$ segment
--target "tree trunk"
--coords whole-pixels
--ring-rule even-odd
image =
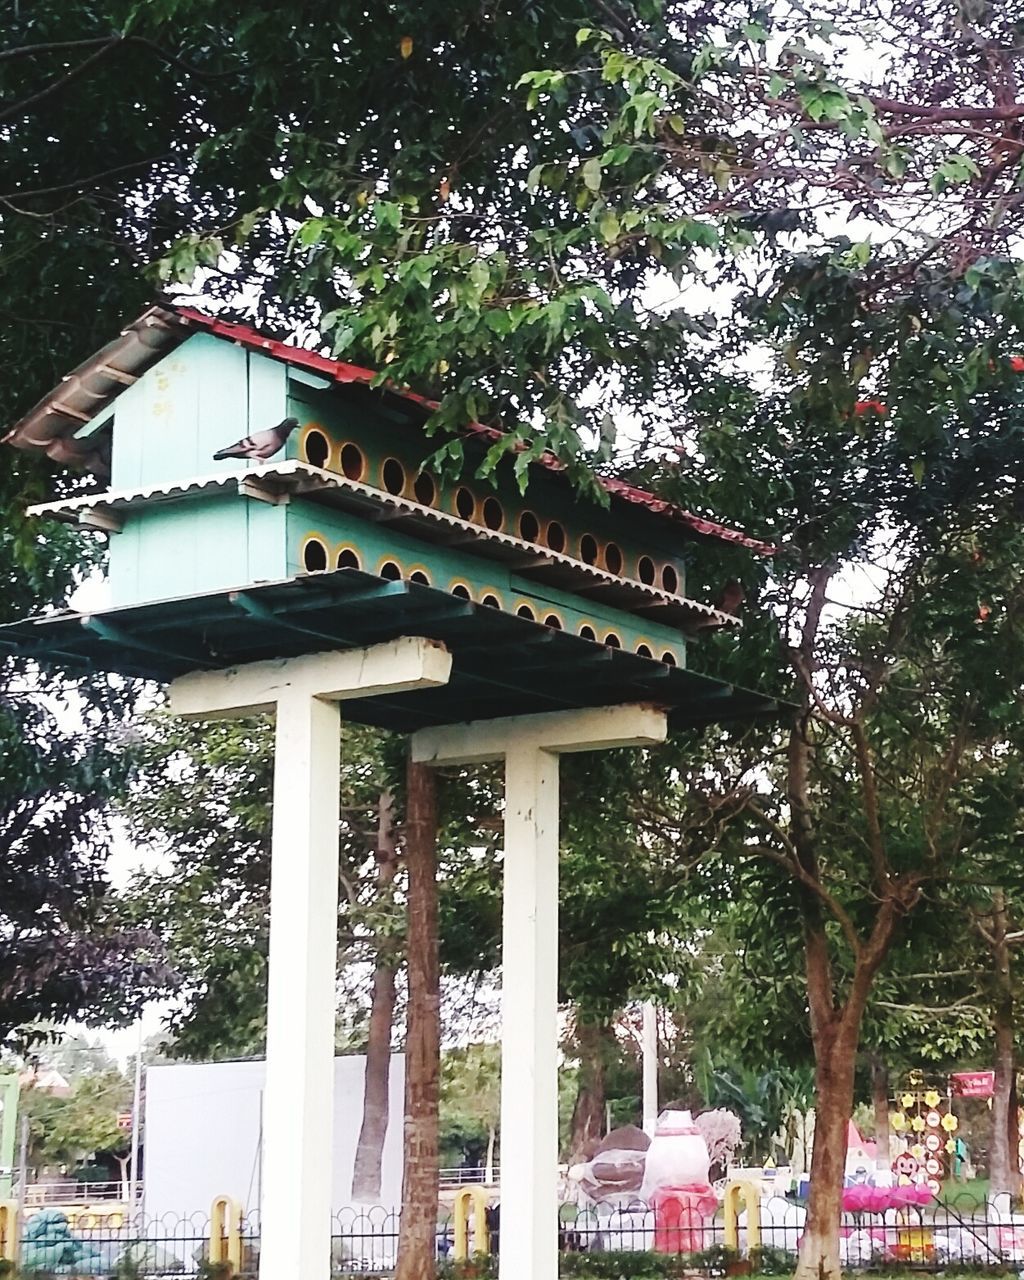
[[[874,1053],[871,1057],[871,1081],[875,1126],[876,1156],[876,1169],[890,1169],[889,1074],[887,1065],[880,1054]]]
[[[437,864],[436,849],[437,818],[436,779],[431,768],[409,761],[407,768],[407,800],[405,850],[408,873],[408,919],[407,942],[408,994],[405,1108],[405,1165],[396,1280],[435,1280],[435,1239],[438,1205],[439,1167],[440,994],[439,989]]]
[[[496,1129],[492,1124],[488,1131],[488,1138],[485,1161],[485,1185],[489,1186],[493,1186],[495,1181],[494,1174],[494,1159],[496,1139]]]
[[[580,1059],[578,1087],[571,1123],[570,1138],[570,1161],[574,1163],[589,1156],[603,1134],[605,1123],[605,1056],[610,1029],[606,1023],[589,1021],[580,1015],[577,1019],[576,1038]]]
[[[123,1156],[115,1156],[119,1167],[120,1175],[119,1183],[120,1181],[119,1193],[122,1199],[129,1201],[131,1200],[131,1190],[130,1173],[131,1153]]]
[[[396,992],[396,972],[393,966],[378,962],[373,975],[373,988],[365,1066],[363,1116],[354,1162],[352,1189],[352,1199],[358,1202],[379,1203],[381,1195],[383,1149],[389,1121],[389,1105],[391,1041]]]
[[[1020,1180],[1017,1170],[1015,1121],[1013,1104],[1015,1067],[1014,1042],[1014,1010],[1010,950],[1007,940],[1008,926],[1005,895],[1000,888],[992,893],[991,933],[995,971],[994,978],[993,1024],[995,1059],[995,1076],[991,1115],[992,1133],[989,1168],[991,1198],[1001,1194],[1016,1195]],[[1015,1133],[1011,1142],[1011,1125]]]
[[[358,1202],[379,1202],[381,1196],[382,1156],[389,1120],[389,1103],[391,1043],[396,993],[396,970],[393,944],[384,940],[378,946],[373,980],[364,1083],[363,1117],[354,1160],[352,1198]],[[383,792],[379,799],[376,851],[378,896],[382,899],[392,894],[397,865],[393,815],[394,801],[390,792]]]
[[[809,1175],[810,1187],[807,1217],[794,1280],[839,1280],[841,1273],[839,1254],[839,1236],[848,1129],[852,1113],[856,1056],[861,1014],[848,1004],[828,1031],[815,1038],[816,1072],[816,1118]]]

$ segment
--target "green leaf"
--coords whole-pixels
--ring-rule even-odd
[[[298,242],[304,246],[308,247],[318,243],[322,236],[327,221],[323,217],[309,219],[301,225],[298,231]]]
[[[602,173],[601,160],[595,157],[590,159],[582,166],[581,174],[585,187],[593,193],[597,193],[600,189],[602,181]]]
[[[620,228],[620,222],[614,211],[608,210],[602,214],[598,224],[598,228],[604,241],[609,244],[616,242],[619,236]]]

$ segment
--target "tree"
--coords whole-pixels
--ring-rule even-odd
[[[437,834],[438,824],[436,773],[429,767],[409,760],[406,777],[405,851],[409,877],[407,905],[407,962],[409,993],[406,1048],[405,1132],[402,1207],[395,1280],[429,1280],[435,1268],[435,1239],[439,1181],[440,987],[438,940]]]
[[[68,1166],[71,1172],[98,1152],[122,1152],[129,1140],[118,1123],[118,1113],[132,1107],[132,1084],[117,1068],[107,1068],[103,1070],[91,1070],[73,1080],[67,1098],[35,1088],[27,1088],[20,1099],[19,1110],[28,1117],[28,1157],[34,1170],[49,1165]]]
[[[473,1043],[465,1046],[445,1050],[441,1056],[440,1109],[442,1128],[457,1135],[460,1146],[479,1140],[484,1153],[483,1162],[486,1183],[493,1186],[495,1153],[500,1117],[500,1074],[501,1058],[500,1045],[496,1043]]]
[[[389,1084],[399,951],[396,940],[383,929],[379,929],[375,956],[366,1051],[363,1118],[355,1154],[352,1187],[352,1199],[374,1203],[380,1199],[383,1148],[389,1119]],[[375,854],[377,907],[386,917],[394,912],[393,889],[398,863],[394,829],[394,798],[390,791],[382,791],[378,801],[378,821]]]
[[[93,680],[67,682],[64,711],[49,697],[47,688],[24,663],[9,659],[0,664],[0,751],[4,757],[0,794],[0,1043],[17,1048],[34,1039],[34,1026],[70,1019],[129,1022],[157,985],[170,984],[157,936],[146,930],[125,930],[115,923],[109,909],[106,864],[111,838],[106,809],[110,799],[124,784],[125,769],[116,736],[126,700],[123,689]],[[0,568],[7,585],[0,613],[6,620],[31,609],[33,600],[51,600],[72,580],[73,544],[60,536],[47,548],[29,549],[24,524],[15,516],[0,539]],[[8,472],[8,500],[15,505],[26,496]]]

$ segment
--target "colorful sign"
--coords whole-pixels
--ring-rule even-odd
[[[896,1137],[897,1150],[891,1166],[896,1187],[921,1187],[937,1197],[947,1173],[946,1157],[955,1149],[952,1134],[958,1129],[958,1119],[948,1109],[948,1102],[936,1089],[916,1087],[901,1093],[897,1099],[899,1108],[890,1121]]]
[[[995,1075],[993,1070],[953,1073],[950,1078],[954,1092],[957,1096],[975,1098],[989,1098],[993,1096]]]

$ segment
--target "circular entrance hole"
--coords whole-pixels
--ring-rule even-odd
[[[593,565],[596,563],[598,556],[598,546],[595,538],[589,534],[584,534],[580,540],[580,557],[586,564]]]
[[[340,460],[342,473],[346,478],[357,482],[362,480],[365,473],[366,466],[365,457],[357,445],[348,442],[342,445],[340,452]]]
[[[488,594],[483,597],[481,603],[488,608],[501,609],[501,602],[494,594]]]
[[[621,648],[622,646],[620,637],[615,632],[609,632],[605,637],[604,642],[606,646],[614,648]]]
[[[552,629],[561,630],[563,629],[563,624],[558,615],[550,614],[544,618],[544,624]]]
[[[665,591],[671,594],[675,594],[678,589],[679,583],[677,571],[672,564],[666,564],[662,570],[662,585]]]
[[[579,629],[579,633],[580,637],[590,641],[596,641],[596,634],[591,626],[584,624]]]
[[[432,476],[422,471],[416,478],[414,485],[414,494],[418,502],[426,506],[432,506],[436,497],[436,487]]]
[[[417,570],[410,574],[410,581],[421,585],[430,586],[430,580],[427,574],[421,570]]]
[[[638,576],[641,582],[647,585],[654,585],[656,575],[654,563],[649,556],[640,556],[638,563]]]
[[[464,487],[460,487],[456,490],[455,499],[456,512],[460,518],[467,521],[472,519],[476,510],[476,500],[471,491]]]
[[[532,621],[535,621],[535,613],[529,606],[524,604],[518,607],[516,612],[518,617]]]
[[[394,581],[402,578],[402,571],[399,565],[392,561],[386,561],[381,566],[379,572],[379,576],[385,579]]]
[[[330,444],[324,433],[317,429],[309,429],[306,434],[303,441],[303,449],[306,460],[312,465],[321,468],[325,465],[330,454]]]
[[[483,504],[483,522],[491,531],[499,531],[504,523],[504,511],[499,501],[493,497],[487,497]]]
[[[471,598],[469,589],[462,583],[456,583],[451,588],[451,594],[461,599],[468,600]]]
[[[675,655],[670,651],[665,651],[661,657],[661,661],[666,664],[672,666],[678,665]]]
[[[623,557],[620,548],[614,542],[609,542],[605,548],[604,559],[607,570],[611,573],[616,575],[620,574],[623,566]]]
[[[326,571],[328,565],[328,554],[326,545],[319,538],[308,538],[302,547],[302,558],[304,569],[309,573]]]
[[[341,548],[337,554],[336,563],[337,568],[342,568],[361,569],[359,558],[356,553],[350,548]]]
[[[535,542],[539,540],[540,529],[537,517],[531,511],[525,511],[520,514],[518,525],[520,537],[529,542]]]
[[[564,551],[566,543],[566,537],[565,532],[561,524],[556,521],[550,521],[547,527],[546,536],[546,542],[549,548],[556,552],[560,552]]]
[[[646,658],[652,658],[653,656],[652,652],[646,644],[638,644],[636,651],[637,655]]]
[[[406,476],[404,468],[398,460],[393,458],[388,458],[382,463],[381,475],[382,483],[385,490],[392,495],[398,495],[403,492],[406,482]]]

